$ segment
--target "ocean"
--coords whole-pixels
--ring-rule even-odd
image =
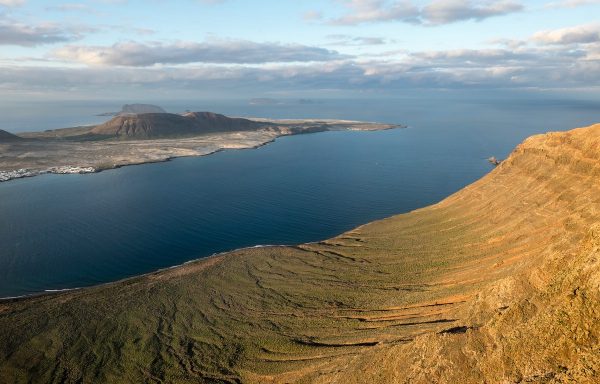
[[[182,158],[163,163],[134,166],[87,175],[48,175],[0,183],[0,298],[104,283],[180,264],[187,261],[238,248],[269,244],[293,244],[323,240],[370,221],[405,212],[437,202],[486,174],[494,167],[485,160],[491,156],[502,159],[527,136],[548,131],[564,130],[600,121],[600,102],[544,97],[520,98],[452,97],[448,94],[428,97],[346,100],[286,100],[252,105],[246,101],[153,101],[169,111],[208,110],[229,115],[280,118],[338,118],[406,124],[409,128],[375,132],[328,132],[280,138],[273,143],[257,149],[231,150],[199,158]],[[107,119],[96,114],[119,110],[121,102],[72,101],[45,103],[3,103],[0,107],[3,118],[0,129],[17,132],[99,123]]]

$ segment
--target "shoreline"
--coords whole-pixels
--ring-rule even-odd
[[[429,207],[425,206],[410,211],[395,213],[391,215],[364,223],[324,239],[291,244],[259,244],[236,248],[212,254],[204,257],[200,257],[188,260],[181,263],[156,269],[151,271],[101,283],[70,288],[62,288],[46,289],[42,291],[22,295],[12,296],[0,297],[0,304],[10,302],[14,302],[47,296],[56,296],[64,293],[105,287],[145,278],[192,264],[201,263],[209,263],[216,258],[243,251],[262,248],[296,248],[309,245],[315,245],[335,239],[345,234],[359,230],[366,226],[387,220],[397,216],[402,215]],[[451,196],[443,197],[441,201]],[[436,203],[428,206],[436,206]]]
[[[5,183],[10,181],[39,176],[44,175],[70,175],[78,174],[82,175],[89,174],[95,174],[107,171],[114,170],[130,166],[138,166],[148,164],[154,164],[168,162],[178,158],[195,157],[202,157],[211,155],[228,150],[235,150],[256,149],[274,142],[278,138],[290,135],[284,135],[257,145],[237,148],[221,148],[205,153],[194,155],[186,155],[167,157],[161,159],[151,160],[133,163],[121,164],[116,164],[112,167],[100,168],[73,166],[54,167],[49,169],[37,170],[21,169],[6,171],[0,171],[0,183]],[[5,174],[13,174],[18,173],[14,176]],[[61,169],[67,169],[64,171]]]
[[[236,252],[257,248],[295,247],[301,245],[316,244],[320,242],[330,240],[331,238],[327,238],[318,240],[296,244],[274,244],[264,245],[260,244],[237,248],[232,249],[202,257],[194,258],[179,264],[164,267],[141,274],[137,274],[115,280],[102,283],[70,288],[63,288],[47,289],[22,295],[0,297],[0,303],[17,301],[53,295],[52,296],[67,292],[106,286],[149,276],[190,264],[205,262],[217,257]],[[116,166],[112,168],[100,169],[88,172],[74,172],[69,174],[91,174],[131,166],[160,163],[168,162],[179,158],[192,157],[199,157],[207,156],[228,150],[246,150],[257,149],[276,142],[279,138],[295,136],[301,134],[317,134],[323,132],[310,132],[305,133],[281,135],[257,145],[240,148],[220,148],[208,153],[196,155],[170,157],[163,160],[150,161],[132,164],[125,164]],[[64,173],[40,172],[34,175],[16,178],[5,181],[0,181],[0,183],[26,178],[50,174],[68,174]],[[352,132],[361,132],[380,131],[396,129],[404,129],[409,127],[403,126],[397,126],[384,129],[374,130],[352,130]],[[337,234],[332,237],[333,238],[371,223],[367,222],[343,232]],[[339,132],[344,130],[338,130],[322,131],[325,132]],[[386,220],[388,217],[375,220],[375,221]],[[390,217],[404,213],[396,213]]]
[[[600,139],[600,124],[589,128],[535,136],[518,145],[504,162],[479,179],[437,203],[362,225],[326,240],[294,246],[258,246],[225,252],[145,274],[101,285],[0,301],[0,340],[10,348],[1,361],[12,376],[44,381],[68,378],[110,378],[125,367],[151,366],[159,359],[159,378],[232,382],[364,382],[419,381],[433,377],[445,382],[518,382],[525,378],[554,378],[588,382],[598,375],[597,335],[593,332],[600,323],[597,307],[598,255],[597,217],[579,213],[597,211],[599,186],[589,182],[597,168],[583,165],[573,172],[573,165],[599,164],[600,157],[589,149],[596,148]],[[127,378],[138,382],[147,378],[144,371],[128,369]],[[499,358],[511,364],[510,371],[497,372]],[[40,362],[41,370],[29,371],[29,361]],[[564,194],[565,180],[574,188]],[[523,335],[531,335],[530,342],[523,342]],[[89,366],[90,357],[100,364]],[[531,186],[531,179],[543,184]]]
[[[330,239],[324,239],[311,242],[307,242],[299,244],[273,244],[261,245],[261,244],[237,248],[212,254],[208,256],[192,259],[175,265],[164,267],[151,271],[122,278],[112,281],[90,285],[86,285],[78,287],[68,288],[45,289],[45,290],[22,295],[12,296],[0,297],[0,304],[5,303],[11,303],[36,298],[41,298],[45,296],[56,296],[64,293],[106,287],[126,282],[149,277],[192,264],[201,263],[209,263],[218,257],[222,257],[232,253],[261,248],[281,248],[296,247],[302,245],[316,244]],[[345,231],[332,237],[332,239],[347,232]],[[361,225],[367,225],[369,222]]]
[[[93,174],[108,170],[117,169],[127,166],[131,166],[167,162],[177,158],[206,156],[215,154],[222,151],[229,150],[257,149],[269,144],[282,137],[333,131],[356,131],[367,132],[409,128],[400,124],[383,124],[377,123],[331,120],[332,121],[318,120],[335,125],[319,131],[302,130],[297,132],[291,131],[282,131],[275,133],[264,130],[251,132],[250,135],[258,135],[258,138],[248,138],[251,142],[235,144],[235,137],[230,138],[226,136],[239,135],[248,135],[248,132],[243,131],[178,139],[163,139],[142,141],[138,140],[126,141],[114,141],[106,143],[100,143],[110,146],[123,146],[127,149],[141,144],[150,146],[154,144],[160,147],[167,145],[176,146],[180,144],[192,143],[196,140],[211,139],[217,143],[201,143],[189,149],[194,153],[176,153],[178,148],[173,147],[171,155],[165,154],[155,158],[148,158],[128,161],[124,159],[108,166],[102,165],[90,165],[87,159],[76,165],[58,165],[39,169],[27,167],[22,167],[5,170],[0,170],[0,183],[48,174]],[[48,145],[57,144],[64,145],[65,143],[58,141],[48,141]],[[82,143],[74,142],[66,145],[79,145]],[[211,149],[210,144],[218,148]],[[313,122],[313,120],[302,120],[308,122]],[[351,126],[358,123],[359,127]],[[340,128],[339,125],[347,125]]]

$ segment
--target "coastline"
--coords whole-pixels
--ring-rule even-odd
[[[271,143],[281,137],[330,131],[371,131],[407,128],[405,125],[333,120],[294,120],[284,123],[279,120],[268,120],[263,121],[279,122],[284,125],[276,130],[268,129],[246,132],[245,131],[209,134],[198,136],[181,138],[93,142],[88,143],[75,141],[70,142],[54,140],[0,144],[0,149],[7,153],[0,161],[0,183],[47,174],[89,174],[129,166],[163,162],[182,157],[198,157],[211,155],[228,149],[256,149]],[[20,159],[34,152],[35,162],[28,162]],[[44,166],[35,166],[39,162],[44,162]],[[294,129],[286,126],[293,123]],[[76,158],[67,162],[67,158]],[[36,134],[28,132],[28,136]],[[300,123],[300,130],[296,127]],[[316,123],[319,129],[315,130]]]
[[[600,160],[596,149],[600,140],[600,124],[583,129],[533,136],[518,146],[505,161],[478,180],[433,205],[367,223],[326,240],[294,246],[266,246],[243,248],[107,284],[0,301],[0,340],[11,348],[0,357],[0,371],[8,377],[28,377],[41,382],[64,378],[100,378],[103,382],[123,374],[123,367],[155,367],[154,375],[163,381],[276,382],[428,382],[433,378],[443,382],[520,382],[524,378],[552,377],[567,382],[587,382],[600,372],[597,343],[600,315],[598,308],[598,217],[580,212],[598,212],[598,185],[592,182]],[[145,370],[127,369],[128,381],[144,381]],[[510,359],[510,369],[498,369],[498,359]],[[42,369],[30,371],[28,361],[35,361]],[[90,356],[102,365],[86,364]],[[58,331],[75,337],[56,338]],[[565,194],[565,182],[572,187]],[[524,344],[522,335],[531,335]]]
[[[193,259],[174,265],[161,268],[151,271],[126,277],[116,280],[97,284],[80,286],[71,288],[66,288],[46,289],[42,291],[21,295],[14,296],[0,297],[0,304],[7,303],[14,303],[18,301],[59,295],[65,293],[98,288],[106,288],[111,286],[160,275],[166,272],[189,265],[206,263],[213,264],[216,259],[232,253],[241,252],[254,249],[265,248],[294,247],[296,245],[275,244],[270,245],[256,245],[238,248],[217,253],[207,256]],[[319,241],[300,244],[302,245],[315,244],[321,242]]]
[[[65,290],[75,290],[79,288],[89,288],[117,282],[123,279],[130,279],[158,272],[164,269],[168,269],[179,266],[180,264],[173,265],[165,263],[158,269],[151,269],[138,273],[116,276],[116,279],[108,279],[98,282],[79,285],[73,286],[69,284],[65,285],[60,284],[52,286],[40,286],[30,290],[23,290],[20,292],[6,292],[6,295],[0,295],[0,301],[26,297],[34,297],[47,294],[55,294],[63,292]],[[229,149],[256,149],[275,142],[280,138],[294,135],[280,135],[252,146],[246,147],[220,148],[200,155],[188,156],[186,157],[196,157],[205,156]],[[205,259],[211,258],[215,254],[208,253],[200,255],[189,254],[190,258],[182,264],[193,262],[199,262]],[[255,248],[265,246],[260,244],[247,243],[248,246],[239,248],[234,246],[221,253],[234,252],[249,248]],[[116,167],[114,169],[132,165],[139,165],[171,161],[179,157],[172,157],[150,162],[145,162],[137,164],[128,164]],[[304,242],[292,243],[274,241],[271,246],[293,246],[300,243],[304,244]],[[316,237],[308,240],[317,242],[324,239],[321,237]],[[99,169],[89,173],[99,173],[109,169]],[[358,130],[354,137],[360,137],[360,132],[365,130]],[[396,127],[391,127],[386,130],[397,129]],[[76,178],[84,182],[85,178]],[[50,174],[46,172],[37,175]],[[51,288],[51,291],[47,291],[46,288]],[[56,178],[57,182],[62,179]],[[342,232],[335,232],[336,235]],[[342,132],[342,130],[334,130]]]

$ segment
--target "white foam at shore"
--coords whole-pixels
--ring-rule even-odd
[[[58,292],[69,291],[81,289],[80,287],[74,287],[76,288],[72,288],[54,289],[48,289],[44,290],[44,292],[53,293]]]

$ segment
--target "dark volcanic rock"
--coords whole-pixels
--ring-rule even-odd
[[[0,130],[0,143],[11,142],[22,141],[26,139],[24,139],[18,136],[3,130]]]

